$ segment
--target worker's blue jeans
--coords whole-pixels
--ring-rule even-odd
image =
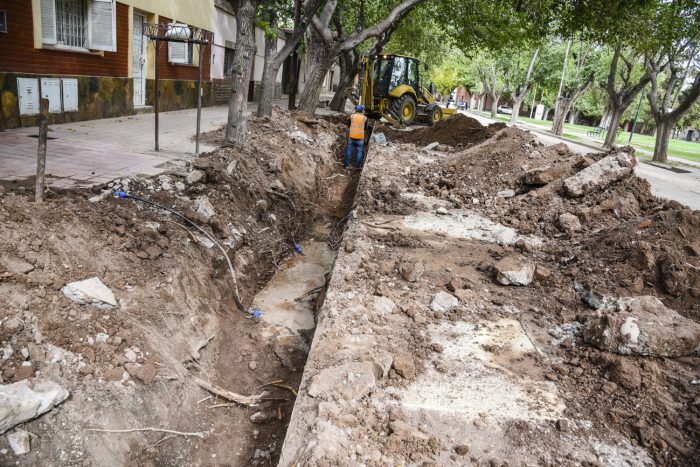
[[[358,139],[348,138],[347,145],[346,155],[344,163],[345,168],[349,166],[352,154],[353,148],[355,147],[357,148],[356,157],[356,167],[360,169],[361,165],[363,156],[364,139]]]

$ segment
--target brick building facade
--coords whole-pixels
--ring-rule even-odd
[[[131,115],[140,108],[153,105],[155,95],[154,76],[155,46],[142,35],[141,22],[177,22],[208,29],[204,19],[208,12],[199,12],[202,2],[195,0],[184,0],[164,2],[155,0],[0,0],[0,11],[4,13],[8,32],[0,32],[0,129],[36,125],[39,99],[44,96],[50,100],[50,122],[65,122]],[[162,44],[158,59],[162,110],[174,110],[196,106],[197,54],[196,47],[175,61],[168,44]],[[203,101],[206,105],[209,96],[210,52],[207,45],[203,55]]]

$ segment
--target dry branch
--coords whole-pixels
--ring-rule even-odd
[[[194,378],[194,381],[197,385],[210,392],[229,401],[234,402],[240,405],[255,406],[261,401],[265,394],[263,393],[258,395],[248,396],[241,395],[224,389],[213,385],[205,381],[198,378]]]
[[[126,433],[142,431],[158,432],[169,433],[174,435],[187,436],[195,436],[200,438],[204,438],[204,433],[200,432],[181,432],[167,429],[163,429],[151,427],[143,427],[145,428],[122,429],[107,429],[89,428],[85,431],[101,432],[110,433]]]

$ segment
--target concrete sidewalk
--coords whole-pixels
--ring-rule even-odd
[[[157,175],[173,164],[181,165],[195,154],[196,108],[181,111],[165,112],[160,113],[159,152],[154,151],[154,114],[145,114],[108,119],[53,125],[49,127],[46,173],[49,186],[57,188],[72,186],[90,186],[105,183],[120,177],[140,175]],[[28,179],[36,174],[37,141],[38,127],[31,127],[0,131],[0,184],[5,185]],[[215,106],[202,108],[201,133],[220,128],[227,120],[228,106]],[[206,152],[215,148],[200,144],[200,152]],[[286,108],[287,100],[279,100],[274,103]],[[249,112],[253,111],[258,103],[249,103]]]

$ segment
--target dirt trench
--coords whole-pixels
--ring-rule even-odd
[[[249,148],[243,151],[222,147],[160,177],[124,179],[90,190],[50,191],[45,204],[36,206],[22,184],[10,187],[0,198],[0,295],[3,358],[0,362],[1,384],[50,380],[71,392],[69,398],[45,415],[10,429],[7,434],[23,431],[31,433],[31,452],[16,456],[5,435],[0,437],[0,463],[85,465],[276,465],[315,327],[315,311],[323,302],[326,284],[354,197],[359,172],[342,169],[343,128],[323,120],[277,111],[272,119],[255,119],[250,123]],[[263,313],[256,318],[237,309],[231,280],[221,253],[207,239],[163,211],[132,199],[118,199],[112,194],[119,189],[176,210],[203,227],[228,250],[235,269],[241,301],[248,310]],[[114,293],[119,305],[115,310],[72,302],[61,290],[67,283],[96,276]],[[206,391],[193,382],[195,377],[215,386],[244,395],[263,395],[261,403],[250,407],[235,405]],[[146,427],[173,430],[191,435],[141,431],[115,432]],[[215,142],[220,131],[205,136]]]

